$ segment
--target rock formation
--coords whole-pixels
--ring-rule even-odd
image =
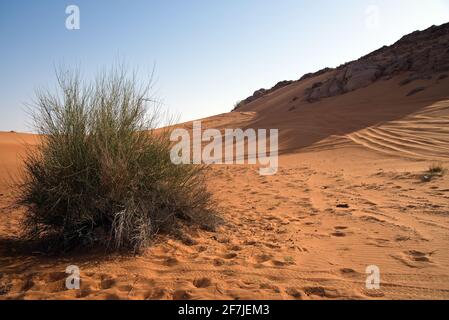
[[[433,26],[423,31],[417,31],[405,36],[391,46],[385,46],[355,61],[349,62],[334,69],[326,68],[315,73],[306,74],[297,81],[301,81],[327,74],[328,76],[314,83],[305,90],[305,100],[312,102],[325,98],[339,95],[362,88],[382,79],[389,79],[402,73],[408,73],[408,78],[402,81],[401,86],[419,79],[430,79],[435,76],[439,79],[447,78],[449,70],[449,22],[440,26]],[[283,81],[269,90],[261,89],[248,98],[239,103],[234,110],[278,89],[286,86],[296,81]]]

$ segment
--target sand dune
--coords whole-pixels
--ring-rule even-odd
[[[336,299],[449,299],[449,180],[447,175],[424,182],[419,178],[431,164],[437,162],[449,169],[449,79],[437,75],[403,85],[411,74],[403,73],[380,80],[357,90],[311,102],[304,99],[311,85],[334,75],[332,70],[301,81],[289,83],[242,106],[234,112],[204,119],[203,126],[218,128],[278,128],[280,132],[280,167],[277,176],[260,176],[255,165],[213,166],[210,172],[209,187],[220,206],[225,223],[216,233],[195,229],[189,231],[189,239],[182,241],[161,236],[153,246],[139,256],[127,256],[98,252],[78,252],[55,257],[32,249],[20,237],[21,209],[5,208],[13,201],[14,193],[5,182],[0,185],[1,220],[0,225],[0,299]],[[5,179],[20,172],[20,156],[27,147],[21,141],[37,143],[36,136],[0,132],[1,177]],[[67,265],[78,265],[81,270],[81,290],[65,290],[65,270]],[[366,289],[366,267],[377,265],[382,273],[380,290]],[[410,96],[411,91],[418,86],[427,88]]]
[[[190,231],[191,242],[162,238],[142,255],[128,257],[96,252],[86,254],[76,253],[59,257],[49,256],[26,248],[18,236],[20,211],[3,210],[0,246],[2,252],[0,261],[3,298],[48,299],[80,298],[89,299],[370,299],[384,298],[403,299],[449,299],[449,257],[447,249],[449,184],[446,178],[423,184],[416,175],[427,167],[427,162],[400,159],[352,146],[341,149],[286,155],[281,158],[281,168],[278,175],[271,177],[261,177],[255,168],[243,165],[214,167],[211,173],[210,188],[223,206],[223,215],[227,222],[216,234],[194,229]],[[65,268],[73,263],[81,268],[82,290],[69,291],[64,288]],[[366,265],[380,266],[382,283],[380,291],[365,289]],[[7,203],[7,198],[2,197],[2,204]],[[343,203],[348,208],[338,208]]]

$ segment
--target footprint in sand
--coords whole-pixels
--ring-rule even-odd
[[[192,297],[191,293],[189,291],[185,290],[176,290],[173,294],[172,298],[174,299],[172,300],[190,300]]]
[[[256,257],[256,261],[259,263],[263,263],[270,260],[273,257],[270,255],[266,254],[262,254],[257,256]]]
[[[346,237],[346,233],[339,231],[335,231],[337,232],[331,233],[332,236],[337,237]]]
[[[251,240],[246,240],[244,243],[244,244],[249,246],[253,246],[257,244],[257,241]]]
[[[237,254],[232,252],[233,253],[228,253],[224,255],[224,258],[227,259],[233,259],[237,257]]]
[[[169,267],[177,265],[179,261],[176,258],[171,257],[167,258],[164,262],[164,264],[167,266],[171,266]]]
[[[410,237],[408,236],[397,235],[395,238],[395,241],[398,242],[402,242],[410,240]]]
[[[300,291],[298,289],[294,288],[287,288],[285,291],[288,295],[296,299],[302,299],[302,295]]]
[[[271,249],[279,249],[282,247],[280,246],[275,244],[269,243],[264,243],[265,246]]]
[[[287,265],[286,264],[286,262],[281,261],[277,260],[272,260],[271,263],[275,266],[279,267]]]
[[[341,268],[340,270],[339,268],[339,273],[345,278],[353,278],[351,279],[362,277],[364,276],[360,273],[350,268]]]
[[[307,287],[303,288],[304,292],[307,296],[316,296],[324,298],[336,298],[340,297],[340,296],[337,290],[333,289],[326,288],[318,286],[316,287]]]
[[[219,258],[213,260],[214,267],[215,266],[223,266],[225,263],[225,261],[221,259],[217,259]]]
[[[242,249],[241,247],[237,245],[234,245],[230,247],[229,250],[232,251],[241,251]]]
[[[9,293],[12,287],[12,284],[10,283],[5,284],[5,283],[0,282],[0,296],[5,295]]]
[[[193,285],[197,288],[205,288],[211,286],[212,282],[209,278],[204,277],[202,278],[196,279],[193,281]]]
[[[279,287],[276,286],[268,283],[263,283],[261,284],[260,285],[260,289],[269,290],[271,290],[276,293],[280,293],[280,291]]]
[[[101,280],[100,287],[102,290],[106,290],[111,288],[116,284],[116,280],[111,278],[105,278]]]
[[[348,227],[344,226],[336,226],[335,228],[334,226],[335,232],[331,233],[332,236],[337,237],[345,237],[347,234],[344,232],[342,231],[348,229]]]
[[[162,299],[167,298],[169,297],[169,293],[166,289],[162,288],[154,288],[150,290],[149,290],[145,293],[144,298],[146,300],[158,300]]]
[[[28,277],[24,282],[21,288],[21,291],[25,292],[31,289],[35,284],[32,278],[33,277]]]
[[[65,272],[51,272],[45,277],[47,282],[53,282],[60,281],[66,279],[67,275]]]
[[[418,251],[414,250],[410,250],[410,251],[404,253],[408,255],[410,259],[415,261],[422,262],[430,262],[430,260],[428,256],[428,254]]]
[[[422,268],[428,263],[432,263],[429,257],[432,253],[427,254],[423,252],[415,250],[404,251],[401,255],[389,255],[393,258],[399,261],[405,265],[411,268]]]

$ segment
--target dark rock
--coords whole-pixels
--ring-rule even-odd
[[[243,100],[237,104],[233,111],[237,110],[243,106],[248,104],[264,96],[293,83],[295,81],[280,81],[282,82],[278,82],[275,86],[270,89],[266,89],[262,88],[254,92],[253,95]]]
[[[312,85],[312,89],[315,89],[320,87],[324,84],[321,82],[317,82]]]

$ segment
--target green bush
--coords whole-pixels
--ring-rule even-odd
[[[440,164],[434,164],[430,165],[430,166],[428,170],[428,174],[429,173],[433,175],[443,175],[446,171],[446,169]]]
[[[148,245],[158,232],[179,233],[182,220],[213,230],[218,220],[212,208],[211,197],[205,186],[205,167],[190,165],[173,165],[170,159],[170,129],[155,129],[160,118],[159,108],[148,109],[150,85],[138,86],[135,75],[129,76],[123,68],[116,68],[103,73],[90,83],[81,82],[78,72],[57,71],[59,93],[54,94],[47,91],[38,91],[33,114],[34,122],[43,142],[24,158],[25,168],[18,203],[26,207],[25,224],[26,233],[32,238],[56,238],[63,249],[100,243],[116,249],[131,248],[137,250]]]

